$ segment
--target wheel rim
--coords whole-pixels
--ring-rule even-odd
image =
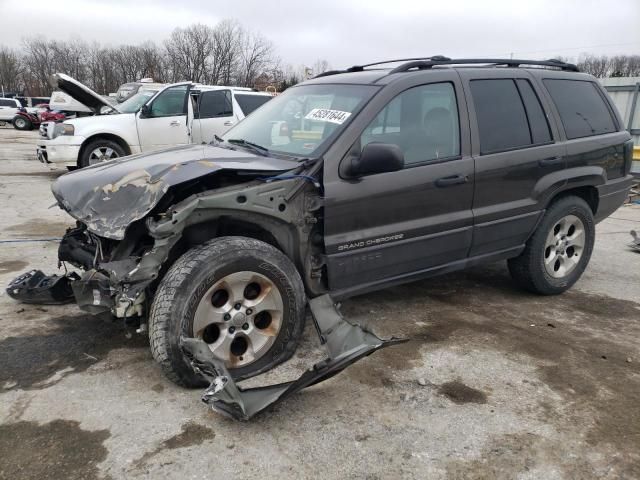
[[[224,361],[227,367],[236,368],[248,365],[258,360],[267,353],[274,343],[282,326],[283,308],[282,297],[276,285],[267,277],[255,272],[243,271],[228,275],[217,281],[204,295],[200,301],[194,315],[193,326],[194,337],[203,339],[217,358]]]
[[[102,146],[97,148],[92,151],[89,157],[89,164],[92,165],[98,163],[103,162],[119,157],[117,152],[111,148]]]
[[[586,232],[584,224],[581,219],[574,215],[567,215],[555,223],[549,232],[546,239],[543,255],[546,272],[553,278],[563,278],[570,274],[578,265],[583,255],[586,238]]]
[[[20,128],[24,128],[26,125],[26,121],[24,119],[20,118],[15,121],[16,125]]]

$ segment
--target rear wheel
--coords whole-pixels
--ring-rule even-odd
[[[13,123],[14,128],[18,130],[32,130],[33,126],[30,120],[21,116],[18,116],[14,118]]]
[[[515,281],[524,288],[533,292],[545,295],[559,294],[570,288],[581,276],[589,262],[595,240],[595,226],[591,209],[583,199],[573,196],[566,196],[552,203],[521,255],[508,261],[509,270]]]
[[[82,151],[81,156],[78,162],[78,166],[81,168],[118,158],[127,155],[124,149],[121,145],[114,141],[106,139],[98,139],[91,142],[84,147]]]
[[[208,242],[187,252],[174,263],[160,284],[152,305],[149,324],[150,340],[153,355],[169,379],[180,385],[191,387],[201,386],[206,382],[192,370],[179,348],[180,336],[200,338],[207,343],[215,356],[224,362],[236,379],[247,378],[270,369],[289,358],[295,350],[304,326],[306,300],[301,279],[293,264],[282,252],[263,242],[243,237],[223,237]]]

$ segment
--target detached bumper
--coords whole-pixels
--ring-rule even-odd
[[[38,143],[36,151],[38,160],[43,163],[58,163],[73,166],[77,165],[79,155],[82,143],[85,138],[76,136],[70,137],[60,136],[53,140],[42,140]]]

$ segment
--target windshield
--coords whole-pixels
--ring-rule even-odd
[[[138,111],[145,103],[157,93],[156,91],[148,90],[143,90],[145,91],[140,91],[122,103],[115,106],[120,113],[134,113]]]
[[[376,91],[376,87],[365,85],[304,85],[290,88],[258,109],[223,136],[224,140],[243,140],[277,152],[295,156],[310,157],[320,154],[342,130]]]

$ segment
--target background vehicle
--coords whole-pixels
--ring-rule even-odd
[[[132,154],[192,143],[208,143],[217,135],[221,135],[260,105],[273,98],[270,94],[245,88],[200,85],[187,82],[171,85],[158,90],[144,88],[124,102],[112,107],[100,96],[83,85],[63,74],[56,74],[59,88],[85,105],[97,115],[66,121],[60,127],[41,128],[41,138],[37,151],[42,162],[61,163],[71,167],[83,167],[106,160]]]
[[[22,106],[18,100],[13,98],[0,98],[0,122],[11,122]]]
[[[632,143],[612,102],[594,77],[577,72],[576,66],[556,61],[450,59],[437,57],[406,62],[390,70],[357,66],[296,85],[256,111],[213,144],[182,146],[60,176],[51,188],[60,206],[79,222],[62,239],[58,256],[87,272],[72,284],[79,307],[92,311],[110,311],[117,317],[148,319],[152,352],[170,379],[184,386],[203,383],[185,359],[179,345],[181,336],[200,338],[240,379],[261,373],[292,356],[304,327],[306,298],[324,295],[339,299],[482,263],[507,260],[514,281],[533,292],[550,296],[567,290],[580,278],[590,259],[595,239],[595,224],[616,210],[627,197],[631,183]],[[167,112],[185,100],[191,84],[177,84],[162,91],[140,113]]]
[[[145,78],[135,82],[125,83],[119,87],[116,93],[115,98],[116,103],[121,103],[123,102],[137,93],[141,90],[154,90],[156,91],[162,89],[166,84],[154,82],[152,78]]]
[[[39,127],[43,122],[59,122],[64,120],[67,118],[64,113],[50,110],[48,105],[40,105],[36,107],[29,108],[21,107],[12,121],[14,128],[18,130],[31,130]]]

